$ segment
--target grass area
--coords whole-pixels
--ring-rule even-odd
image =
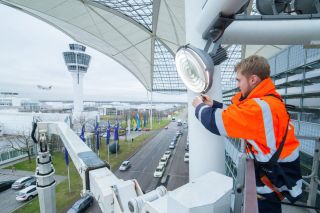
[[[152,128],[152,130],[158,130],[163,128],[168,125],[168,124],[172,121],[166,118],[164,119],[163,119],[159,121],[158,121],[155,119],[153,119]],[[150,128],[150,124],[148,124],[147,127]]]
[[[82,188],[82,182],[78,173],[72,162],[70,160],[70,172],[71,188],[71,192],[69,192],[68,187],[68,180],[66,179],[56,186],[56,200],[57,212],[65,212],[80,196],[80,192]],[[117,170],[117,169],[123,161],[127,159],[140,147],[141,143],[152,136],[152,132],[148,132],[134,138],[134,142],[128,142],[120,141],[120,149],[118,155],[110,153],[110,164],[113,171]],[[57,152],[52,156],[54,168],[55,166],[56,174],[59,175],[67,176],[67,170],[64,158],[64,154],[59,152]],[[39,212],[39,202],[37,197],[30,202],[21,208],[15,211],[15,213],[28,213]],[[18,163],[14,165],[17,170],[35,171],[36,165],[35,159],[34,158],[30,164],[28,160]],[[107,146],[103,140],[100,147],[100,158],[103,160],[107,160]],[[11,169],[11,166],[7,168]]]
[[[171,122],[166,118],[160,118],[160,121],[158,121],[158,118],[154,117],[153,118],[153,130],[161,129],[162,128]],[[120,125],[124,128],[128,126],[127,125],[126,121],[123,120],[123,118],[115,116],[107,115],[109,116],[104,115],[106,116],[100,116],[100,119],[105,121],[110,120],[112,126],[115,122],[118,117],[120,121]],[[148,118],[146,128],[150,128],[150,123]],[[143,121],[142,119],[141,124],[142,126]]]

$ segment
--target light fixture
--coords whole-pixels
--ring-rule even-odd
[[[212,78],[214,70],[214,65],[212,59],[209,54],[204,51],[194,47],[190,45],[186,45],[180,47],[177,51],[175,58],[175,60],[177,71],[180,77],[188,89],[194,92],[199,93],[205,93],[211,88],[212,82]]]
[[[256,3],[256,7],[260,14],[263,15],[277,15],[285,10],[290,4],[290,2],[293,0],[257,0]]]
[[[320,1],[318,0],[295,0],[294,3],[294,8],[297,14],[313,14],[320,13]]]

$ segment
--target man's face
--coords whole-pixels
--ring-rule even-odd
[[[237,86],[239,88],[242,95],[242,97],[247,97],[252,90],[253,90],[254,86],[250,80],[249,81],[250,77],[249,78],[244,75],[243,76],[239,70],[236,74]]]

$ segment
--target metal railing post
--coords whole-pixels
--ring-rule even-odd
[[[245,175],[246,155],[245,153],[241,153],[239,156],[239,161],[237,169],[237,176],[235,186],[235,193],[234,210],[233,212],[236,213],[242,213],[243,201],[243,195],[245,180]]]
[[[247,159],[246,164],[245,174],[246,176],[245,181],[244,196],[244,200],[243,213],[258,213],[258,205],[256,187],[255,172],[254,165],[254,161],[251,159]]]
[[[318,187],[318,183],[317,178],[318,180],[319,159],[320,143],[320,138],[317,138],[315,141],[315,147],[313,159],[312,170],[310,180],[309,193],[307,203],[308,206],[315,206],[316,204],[317,193]]]

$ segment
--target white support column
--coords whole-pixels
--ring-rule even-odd
[[[73,81],[74,99],[74,108],[73,115],[78,118],[83,110],[83,78],[84,74],[80,72],[79,73],[75,72],[74,72],[70,74],[72,74]]]
[[[195,110],[192,105],[192,101],[195,96],[199,95],[188,90],[188,112],[189,134],[190,157],[189,164],[189,181],[193,181],[198,177],[210,171],[215,171],[224,174],[225,170],[224,143],[222,137],[213,134],[204,128],[200,122],[195,118]],[[202,7],[205,1],[191,0],[186,0],[185,5],[186,11],[185,15],[186,19],[186,43],[189,43],[199,48],[203,48],[206,42],[202,38],[202,32],[200,32],[197,25],[199,24],[197,17],[199,17],[202,11]],[[213,85],[209,92],[207,94],[217,101],[222,101],[222,96],[220,76],[220,69],[215,66]],[[207,19],[211,20],[215,17],[209,17],[209,13]]]
[[[42,152],[41,149],[37,157],[37,166],[35,175],[37,179],[37,188],[39,200],[40,210],[41,213],[56,213],[56,197],[55,188],[56,184],[55,177],[55,170],[51,162],[51,156],[49,152],[50,151],[46,151]]]
[[[152,90],[150,93],[150,129],[152,130],[153,129],[152,124],[153,124],[152,121]]]

